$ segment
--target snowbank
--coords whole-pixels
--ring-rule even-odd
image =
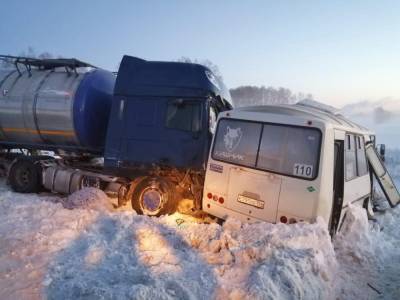
[[[382,214],[376,214],[377,222],[368,222],[365,210],[360,207],[352,206],[347,215],[342,229],[336,237],[334,241],[336,256],[340,266],[339,267],[338,280],[336,286],[336,293],[340,299],[376,299],[381,297],[385,299],[400,299],[400,251],[400,234],[398,230],[398,226],[400,218],[400,207],[388,210]]]
[[[113,207],[111,201],[103,191],[99,189],[91,187],[87,187],[77,191],[70,195],[65,199],[63,199],[63,206],[70,209],[77,208],[83,208],[96,210],[101,211],[112,211]]]
[[[97,215],[96,211],[74,210],[64,209],[58,197],[41,197],[34,195],[27,195],[10,193],[1,182],[0,189],[0,299],[36,299],[44,297],[43,292],[43,281],[48,271],[48,265],[61,249],[65,249],[85,230],[87,226],[95,221]]]
[[[18,194],[12,193],[0,180],[0,299],[132,299],[331,299],[400,299],[400,232],[398,228],[400,217],[400,206],[377,216],[377,222],[368,222],[364,209],[351,207],[341,231],[332,243],[323,221],[319,219],[315,224],[300,223],[291,225],[262,223],[254,224],[243,224],[231,218],[221,226],[215,223],[205,224],[192,217],[176,214],[159,218],[144,217],[130,211],[111,211],[104,193],[91,189],[86,189],[66,198]],[[394,163],[388,168],[395,169]],[[400,179],[395,172],[395,180]]]
[[[0,299],[30,299],[34,298],[65,299],[93,298],[100,299],[148,298],[157,299],[170,299],[174,298],[195,299],[291,298],[315,299],[332,298],[336,260],[329,236],[322,221],[315,224],[275,225],[263,223],[250,225],[229,219],[223,226],[216,224],[203,224],[195,222],[191,218],[178,214],[157,219],[137,215],[133,212],[110,212],[91,208],[65,209],[59,202],[66,201],[55,197],[44,197],[11,193],[3,184],[0,189]]]

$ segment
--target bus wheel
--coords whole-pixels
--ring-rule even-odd
[[[12,165],[9,172],[8,176],[8,180],[11,187],[15,192],[24,193],[32,193],[40,191],[41,181],[41,168],[32,160],[24,158],[25,159],[17,159]]]
[[[167,179],[159,177],[146,177],[138,183],[133,192],[132,199],[132,207],[137,213],[150,216],[159,216],[172,213],[176,211],[177,203],[175,188],[173,184]]]

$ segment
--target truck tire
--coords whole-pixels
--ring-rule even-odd
[[[34,193],[39,191],[41,187],[41,170],[40,166],[34,163],[34,161],[26,158],[22,158],[13,163],[10,169],[8,176],[8,181],[13,191],[21,193]]]
[[[138,183],[133,192],[131,201],[132,203],[132,208],[139,214],[151,216],[158,216],[170,214],[176,211],[177,205],[177,199],[174,185],[167,179],[159,177],[146,177]]]

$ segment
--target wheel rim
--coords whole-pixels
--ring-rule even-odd
[[[21,169],[17,174],[16,178],[20,186],[24,186],[28,185],[31,179],[31,173],[29,169]]]
[[[152,215],[157,214],[162,207],[163,197],[162,193],[157,189],[153,188],[149,188],[149,189],[144,190],[141,197],[141,204],[143,212],[146,214]]]

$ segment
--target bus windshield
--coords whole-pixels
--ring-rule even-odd
[[[279,174],[313,180],[317,177],[321,142],[321,134],[320,130],[313,128],[280,124],[272,124],[230,119],[220,119],[213,147],[212,156],[213,159],[251,168],[268,171]]]

